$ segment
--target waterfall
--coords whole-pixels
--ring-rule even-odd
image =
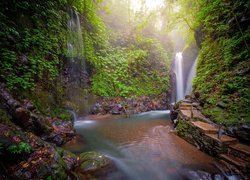
[[[175,101],[179,101],[185,98],[185,95],[189,95],[191,93],[192,89],[192,81],[195,76],[196,72],[196,66],[198,59],[199,58],[196,58],[191,67],[189,71],[184,73],[183,63],[183,59],[182,52],[177,52],[179,53],[176,53],[174,64],[175,80],[176,93],[175,97]],[[187,78],[184,77],[184,74],[187,74]]]
[[[85,81],[86,69],[86,65],[84,56],[84,52],[82,32],[80,24],[80,20],[78,14],[73,8],[69,9],[69,14],[70,18],[67,23],[68,28],[67,47],[69,60],[68,65],[70,78],[71,82],[75,83],[81,86]]]
[[[176,52],[175,61],[175,67],[176,83],[176,101],[178,101],[184,98],[184,90],[183,73],[183,69],[182,64],[183,66],[183,61],[182,52],[178,52],[177,54]]]
[[[196,65],[198,60],[198,56],[193,63],[191,68],[189,72],[188,78],[186,82],[186,86],[185,95],[189,95],[192,91],[192,81],[196,74]]]

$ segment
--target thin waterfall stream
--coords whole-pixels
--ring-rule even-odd
[[[86,81],[85,77],[86,73],[86,64],[84,54],[83,39],[80,21],[77,11],[71,8],[70,7],[69,12],[70,17],[67,24],[68,26],[67,48],[68,49],[69,73],[72,82],[73,81],[78,86],[84,86],[86,85]]]
[[[192,83],[194,76],[195,78],[196,72],[196,67],[198,59],[198,56],[193,63],[191,68],[186,82],[186,86],[185,95],[189,95],[192,91]]]

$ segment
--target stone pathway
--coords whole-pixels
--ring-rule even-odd
[[[246,169],[248,165],[249,167],[250,161],[250,146],[243,144],[239,143],[237,139],[223,134],[220,138],[219,140],[218,135],[219,127],[215,124],[209,123],[205,117],[201,113],[198,109],[197,107],[200,106],[196,103],[187,102],[183,101],[179,106],[179,114],[180,118],[188,121],[192,127],[199,130],[204,137],[208,138],[208,143],[209,141],[211,145],[216,144],[217,144],[224,149],[223,153],[219,153],[218,156],[220,160],[227,168],[231,169],[235,167],[239,170]]]

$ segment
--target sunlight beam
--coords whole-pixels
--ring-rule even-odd
[[[146,9],[150,11],[155,10],[158,8],[159,8],[164,5],[164,0],[145,0],[145,5]],[[143,4],[142,5],[142,0],[136,0],[131,1],[131,9],[133,9],[135,11],[139,11],[141,8]]]

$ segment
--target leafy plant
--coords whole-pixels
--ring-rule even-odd
[[[7,152],[8,151],[12,154],[18,154],[29,153],[32,149],[32,147],[26,143],[24,142],[20,142],[19,144],[15,145],[11,145],[7,148]]]

